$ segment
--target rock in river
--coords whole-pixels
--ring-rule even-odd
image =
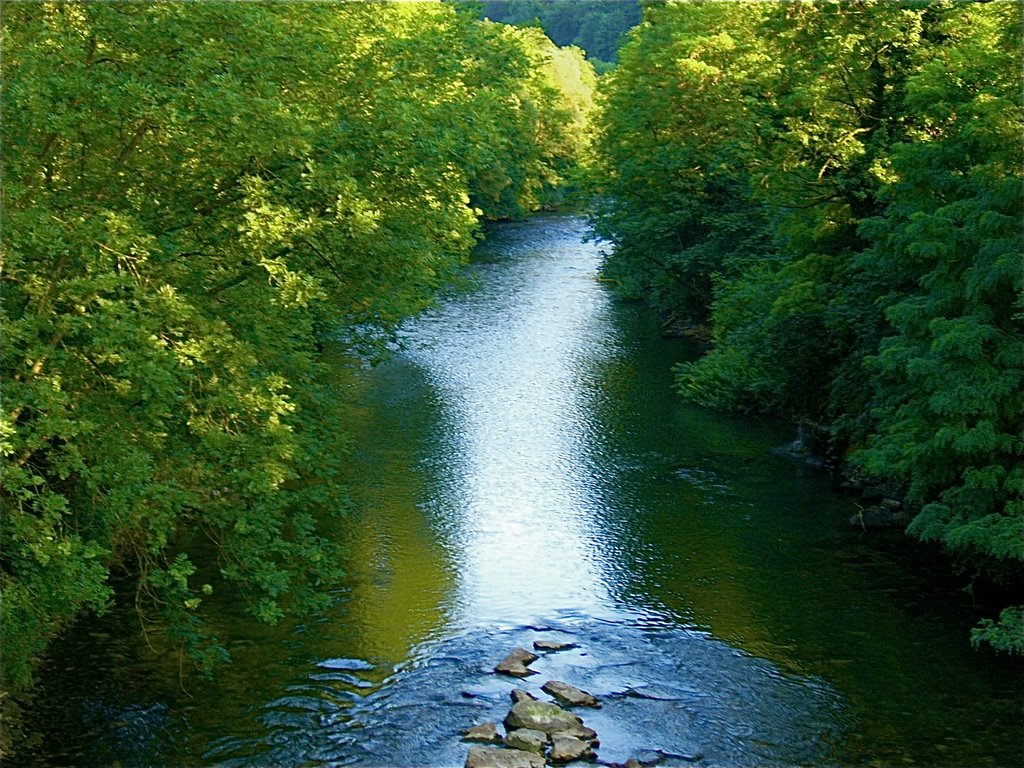
[[[549,740],[548,735],[541,731],[523,728],[510,731],[505,739],[505,744],[513,748],[535,753],[543,755],[545,747]]]
[[[463,737],[463,741],[470,741],[486,743],[498,744],[502,743],[502,737],[498,734],[496,724],[492,722],[487,722],[480,725],[475,726],[465,731]]]
[[[908,516],[896,510],[879,506],[871,506],[861,509],[849,519],[851,525],[865,530],[872,529],[883,529],[906,524],[909,520]]]
[[[539,755],[516,749],[505,749],[493,747],[471,747],[465,763],[465,768],[545,768],[545,759]]]
[[[556,735],[553,739],[552,748],[549,755],[551,762],[569,762],[574,760],[594,758],[595,754],[588,743],[572,736]]]
[[[517,647],[501,662],[494,669],[495,672],[518,677],[525,677],[536,672],[527,668],[527,665],[538,659],[537,655],[521,647]]]
[[[570,649],[579,647],[576,643],[570,642],[565,642],[549,640],[538,640],[533,643],[534,650],[545,651],[558,651]]]
[[[570,736],[585,741],[590,742],[592,747],[597,747],[600,743],[597,732],[579,722],[575,727],[562,732],[552,733],[552,738],[559,735]]]
[[[510,692],[510,697],[513,703],[517,703],[524,700],[535,701],[538,699],[534,695],[524,690],[516,688]]]
[[[542,686],[542,690],[548,693],[563,704],[571,706],[578,706],[601,707],[600,702],[592,695],[573,686],[563,682],[557,681],[548,681]]]
[[[522,700],[513,705],[505,720],[506,727],[510,730],[518,728],[526,728],[541,731],[548,734],[572,730],[579,727],[582,722],[580,718],[552,703],[528,700]]]

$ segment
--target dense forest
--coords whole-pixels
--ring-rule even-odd
[[[486,2],[463,3],[474,7],[480,17],[514,25],[539,25],[556,45],[577,47],[585,51],[588,59],[599,72],[607,71],[616,60],[619,46],[626,32],[640,22],[642,9],[639,0],[490,0]]]
[[[708,338],[710,353],[677,370],[682,396],[718,408],[781,414],[802,425],[807,441],[864,483],[895,489],[911,506],[910,535],[943,544],[966,572],[1016,590],[1024,572],[1024,400],[1024,334],[1022,328],[1021,20],[1019,3],[878,2],[764,3],[652,2],[603,84],[595,131],[596,230],[615,246],[605,268],[625,295],[643,298],[659,309],[668,325]],[[1024,653],[1024,606],[1013,606],[975,628],[973,640]]]
[[[478,21],[443,4],[59,3],[7,4],[3,14],[3,515],[1,569],[4,696],[28,689],[47,642],[84,611],[103,611],[112,599],[112,578],[130,584],[145,632],[159,631],[203,669],[225,656],[205,613],[204,596],[225,587],[246,598],[253,615],[274,622],[285,610],[322,605],[340,574],[336,546],[321,532],[324,516],[344,509],[343,492],[334,479],[345,458],[345,431],[334,413],[340,395],[331,389],[317,351],[326,334],[364,358],[382,349],[397,322],[422,308],[463,262],[476,239],[479,219],[515,216],[560,201],[577,152],[595,75],[578,50],[558,50],[540,31]],[[201,542],[217,562],[194,561],[189,549]]]

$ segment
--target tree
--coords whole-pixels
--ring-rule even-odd
[[[1024,569],[1024,452],[1022,392],[1024,385],[1024,335],[1022,331],[1021,214],[1024,209],[1019,147],[1022,126],[1020,56],[1022,38],[1017,9],[1010,2],[985,5],[965,4],[943,9],[933,33],[942,43],[927,51],[907,85],[906,109],[918,119],[914,133],[894,150],[893,169],[897,179],[888,190],[885,214],[863,221],[862,229],[873,245],[860,256],[861,279],[886,288],[879,296],[889,328],[876,353],[865,360],[872,377],[875,429],[854,458],[865,471],[877,476],[895,476],[907,485],[909,498],[922,508],[907,531],[923,539],[939,541],[971,565],[1001,580],[1019,580]],[[1021,607],[1005,610],[1001,625],[986,621],[974,637],[1004,649],[1023,653]]]
[[[12,691],[26,690],[48,641],[85,610],[102,611],[112,598],[111,574],[127,575],[146,631],[160,628],[203,669],[226,656],[207,626],[204,595],[229,588],[261,619],[275,622],[286,610],[322,606],[341,571],[328,520],[346,507],[337,475],[345,460],[339,398],[317,353],[324,334],[336,336],[354,356],[379,354],[398,322],[428,305],[464,261],[477,236],[479,215],[507,215],[500,204],[469,205],[493,167],[513,180],[508,199],[517,213],[537,206],[555,191],[577,148],[570,132],[586,101],[585,88],[568,98],[563,82],[587,83],[587,66],[526,32],[476,22],[442,4],[289,5],[60,3],[14,4],[4,12],[3,342],[0,350],[5,382],[0,438],[4,460],[0,562],[5,685]],[[216,563],[197,559],[200,539],[212,546]]]
[[[1021,32],[1017,10],[1011,3],[826,2],[723,4],[695,2],[652,4],[624,50],[617,72],[602,83],[596,145],[597,193],[596,231],[616,246],[605,267],[627,294],[647,298],[664,314],[710,323],[713,347],[707,355],[678,369],[681,392],[706,405],[779,413],[802,423],[836,459],[883,482],[906,488],[908,502],[920,511],[907,530],[914,536],[941,542],[974,571],[1019,583],[1024,555],[1021,455],[1021,271],[1020,72]],[[1009,608],[1000,623],[985,620],[973,637],[1020,652],[1021,609]]]
[[[716,274],[731,273],[766,248],[762,206],[752,200],[751,169],[761,148],[756,126],[770,114],[772,101],[752,74],[773,66],[754,34],[766,9],[764,4],[689,3],[648,8],[645,21],[622,52],[620,67],[603,81],[593,163],[596,233],[616,246],[604,268],[629,296],[645,297],[671,321],[697,325],[707,319]]]
[[[585,51],[588,58],[597,65],[609,64],[616,61],[618,48],[623,35],[640,21],[641,4],[634,0],[616,0],[612,3],[605,0],[498,0],[475,4],[479,17],[512,25],[540,27],[560,47],[575,46]]]

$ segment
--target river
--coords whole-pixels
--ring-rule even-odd
[[[462,766],[467,750],[458,733],[473,724],[503,718],[513,682],[490,672],[511,648],[541,639],[572,640],[578,648],[543,656],[522,686],[535,691],[548,679],[563,679],[603,698],[604,706],[584,716],[600,734],[602,762],[670,755],[664,765],[743,766],[849,765],[1018,766],[1023,757],[1021,663],[968,647],[976,610],[959,582],[898,532],[860,532],[846,523],[856,506],[818,473],[778,449],[794,438],[786,424],[719,414],[682,403],[672,392],[671,365],[696,353],[686,341],[660,338],[656,320],[642,308],[616,302],[598,278],[599,246],[581,241],[586,226],[578,217],[547,216],[493,227],[469,270],[470,287],[402,329],[402,350],[384,364],[338,380],[350,388],[351,482],[353,506],[341,529],[351,578],[330,612],[313,622],[265,627],[248,620],[229,596],[220,596],[220,626],[235,661],[210,681],[180,678],[175,661],[147,649],[128,611],[85,622],[56,646],[28,724],[43,734],[35,764],[150,766]]]

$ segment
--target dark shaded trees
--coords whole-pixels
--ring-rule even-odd
[[[811,428],[829,450],[859,473],[902,486],[918,513],[908,532],[943,544],[974,570],[1019,584],[1024,558],[1021,287],[1021,24],[1013,3],[876,2],[744,3],[670,2],[651,5],[621,55],[620,67],[604,83],[595,144],[596,231],[616,246],[605,268],[627,294],[646,298],[667,316],[711,325],[712,351],[678,371],[683,395],[712,406],[782,413]],[[1004,612],[1002,624],[984,621],[974,638],[1021,652],[1021,611]]]
[[[513,25],[538,24],[557,46],[576,46],[586,52],[588,58],[601,68],[617,60],[617,52],[623,35],[641,20],[641,3],[634,0],[496,0],[475,4],[481,17]]]

